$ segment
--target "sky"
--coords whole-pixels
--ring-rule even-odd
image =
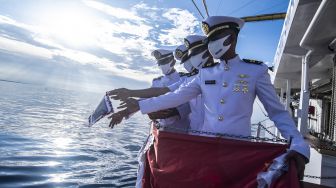
[[[0,0],[0,80],[9,80],[42,85],[59,88],[101,92],[121,87],[134,88],[147,88],[153,78],[160,76],[160,71],[150,55],[153,50],[160,48],[173,50],[179,45],[183,44],[183,38],[192,34],[202,34],[200,27],[201,18],[191,0],[103,0],[99,1],[87,0]],[[240,57],[260,60],[271,66],[278,43],[284,20],[246,23],[239,36],[237,50]],[[222,15],[239,17],[279,12],[286,12],[289,0],[207,0],[209,15]],[[195,1],[205,16],[201,0],[195,0]],[[176,67],[178,71],[184,71],[179,63]]]

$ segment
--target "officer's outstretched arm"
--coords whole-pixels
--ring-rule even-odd
[[[162,110],[176,107],[184,103],[186,103],[193,98],[197,97],[201,93],[200,80],[199,75],[197,76],[191,81],[185,84],[183,84],[176,90],[174,92],[170,92],[160,96],[151,98],[138,100],[133,98],[128,98],[124,100],[124,102],[116,109],[124,109],[130,114],[137,112],[139,109],[144,114],[146,114]]]
[[[107,92],[107,95],[116,100],[119,100],[126,101],[124,100],[131,97],[136,98],[148,98],[155,97],[168,93],[168,92],[176,90],[181,84],[185,83],[184,81],[186,80],[182,79],[180,81],[176,82],[173,84],[166,87],[158,87],[156,83],[157,82],[153,82],[150,88],[135,90],[133,90],[125,88],[120,88],[112,90]]]
[[[256,89],[256,93],[259,99],[263,104],[270,118],[275,124],[281,133],[284,138],[289,139],[292,137],[292,143],[290,147],[291,150],[294,150],[301,154],[305,156],[308,162],[310,155],[310,151],[309,146],[304,140],[302,135],[297,129],[293,120],[288,111],[283,108],[285,107],[281,104],[275,91],[275,89],[271,82],[270,77],[267,71],[267,68],[264,64],[265,70],[258,79],[257,77]]]
[[[144,89],[134,90],[123,88],[121,88],[113,90],[107,92],[107,95],[112,96],[110,97],[116,100],[124,100],[131,97],[138,98],[147,98],[159,96],[169,92],[170,91],[168,87],[152,87],[154,88],[150,88]]]
[[[145,114],[165,109],[176,107],[184,103],[186,103],[193,98],[197,97],[201,93],[200,82],[200,74],[197,76],[191,81],[185,84],[183,84],[177,89],[173,92],[166,93],[165,95],[162,95],[158,97],[155,97],[139,101],[139,105],[140,111],[144,114]]]
[[[112,114],[112,115],[107,118],[110,119],[111,119],[109,126],[110,128],[114,128],[114,126],[121,123],[123,119],[127,117],[129,115],[127,111],[125,110],[124,110],[117,112]]]

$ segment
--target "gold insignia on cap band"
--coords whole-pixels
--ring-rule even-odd
[[[203,31],[205,34],[206,36],[209,32],[209,26],[206,22],[202,22],[202,26],[201,26]]]
[[[176,57],[181,58],[182,58],[183,54],[184,53],[180,50],[178,49],[175,51]]]
[[[193,47],[188,50],[189,53],[194,49],[198,47],[203,46],[203,44],[199,44]]]
[[[182,55],[183,56],[179,58],[182,59],[185,55],[186,57],[187,53],[185,53]]]
[[[222,29],[227,29],[231,27],[228,25],[222,25],[224,26],[217,27],[211,31],[207,33],[209,34],[206,34],[207,36],[208,37],[215,32]]]

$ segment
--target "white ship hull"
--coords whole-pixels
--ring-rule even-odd
[[[311,153],[310,162],[306,167],[304,181],[330,187],[336,187],[336,145],[335,104],[335,86],[336,60],[333,60],[336,54],[333,50],[332,42],[336,40],[336,0],[291,0],[287,13],[275,58],[274,59],[274,70],[273,77],[274,85],[278,92],[286,108],[293,114],[293,118],[297,121],[298,128],[311,144]],[[324,142],[326,139],[330,143]]]

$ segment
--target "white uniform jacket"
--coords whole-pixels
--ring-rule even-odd
[[[177,116],[171,117],[164,119],[159,120],[159,124],[167,126],[168,125],[172,126],[176,126],[180,128],[188,128],[190,125],[189,115],[191,111],[188,103],[183,104],[183,102],[181,105],[173,106],[176,107],[181,117]],[[184,78],[180,76],[179,72],[174,71],[174,72],[168,75],[165,75],[155,79],[153,79],[151,88],[152,87],[166,87],[173,84],[177,82],[184,81]]]
[[[178,105],[174,106],[174,107],[178,106],[177,109],[179,111],[180,117],[176,116],[167,118],[165,119],[161,119],[159,120],[160,124],[164,125],[165,126],[172,126],[184,129],[189,128],[190,124],[189,117],[188,117],[191,111],[188,103],[186,101],[186,103],[179,106]],[[138,160],[139,164],[138,168],[136,184],[135,188],[141,188],[142,186],[142,180],[144,172],[146,155],[146,151],[149,149],[153,142],[154,137],[150,134],[142,147],[139,152]],[[181,77],[180,74],[175,71],[175,72],[171,73],[171,74],[159,77],[160,78],[153,79],[151,88],[152,87],[166,87],[175,83],[181,83],[184,81],[185,77]],[[146,99],[141,99],[144,100]]]
[[[190,100],[189,103],[191,111],[190,115],[189,113],[190,125],[190,129],[193,130],[201,130],[204,122],[204,104],[203,100],[202,95],[198,95],[197,97]],[[186,85],[190,82],[195,78],[197,74],[190,74],[190,73],[182,78],[186,78],[185,79],[181,79],[181,81],[177,82],[176,83],[169,86],[168,87],[170,91],[174,91],[178,89],[180,87]],[[161,103],[160,103],[157,105],[161,105]]]
[[[258,65],[245,62],[237,56],[234,58],[227,61],[229,62],[222,61],[215,66],[201,69],[199,74],[193,80],[187,84],[174,91],[161,96],[147,99],[139,102],[141,112],[144,114],[160,110],[177,106],[188,101],[202,93],[204,103],[204,120],[203,131],[233,134],[246,136],[251,135],[251,117],[253,109],[253,105],[256,95],[263,104],[270,118],[275,124],[284,138],[288,139],[292,137],[292,142],[290,149],[294,150],[304,155],[309,159],[310,153],[309,146],[304,140],[302,136],[298,131],[292,118],[280,102],[270,79],[267,66],[263,64]],[[154,104],[160,103],[159,106]]]

